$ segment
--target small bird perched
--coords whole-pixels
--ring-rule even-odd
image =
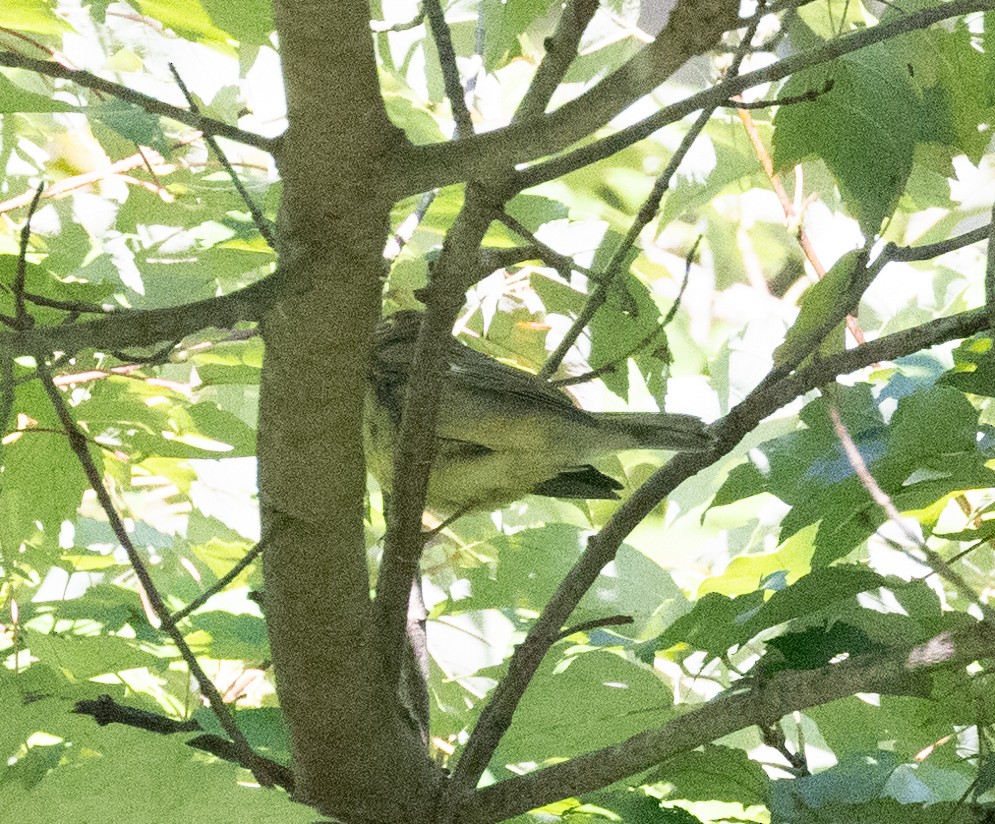
[[[429,481],[427,505],[431,509],[450,513],[481,509],[495,509],[529,494],[582,499],[615,499],[622,485],[590,464],[595,458],[628,449],[705,450],[714,443],[703,422],[693,416],[667,413],[589,413],[577,407],[567,395],[530,373],[501,363],[452,339],[448,354],[448,367],[437,419],[437,449]],[[421,313],[409,310],[398,312],[381,322],[376,331],[370,393],[366,405],[366,449],[369,468],[385,491],[390,489],[394,439],[399,427],[406,383],[413,360]]]

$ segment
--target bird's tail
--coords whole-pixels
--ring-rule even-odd
[[[658,449],[667,449],[681,451],[703,451],[712,447],[715,439],[703,421],[690,415],[667,413],[615,412],[597,413],[596,417],[613,428],[623,431],[635,440],[635,448]]]

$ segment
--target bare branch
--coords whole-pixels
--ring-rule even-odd
[[[834,80],[828,79],[822,89],[812,90],[796,95],[769,100],[762,100],[746,101],[739,99],[733,99],[727,102],[724,107],[740,110],[753,110],[801,104],[814,101],[823,95],[828,94],[834,86]]]
[[[638,123],[551,160],[536,164],[519,172],[520,185],[527,188],[558,178],[610,156],[646,138],[664,126],[673,123],[706,106],[719,105],[749,88],[783,79],[804,69],[820,65],[904,33],[924,28],[947,19],[991,8],[991,0],[956,0],[916,12],[896,16],[888,21],[832,40],[817,48],[801,52],[765,67],[721,82],[710,88],[664,108]],[[500,144],[505,140],[514,144],[518,137],[511,132],[516,126],[477,136],[466,145],[434,144],[417,148],[415,154],[421,155],[422,171],[433,170],[433,185],[445,185],[463,178],[463,170],[478,176],[486,175],[492,167],[490,151],[496,155],[509,150]],[[517,162],[538,158],[542,153],[529,151],[527,141],[515,146]]]
[[[535,234],[513,217],[503,210],[495,219],[528,241],[541,252],[540,258],[566,279],[574,271],[580,272],[593,279],[597,279],[597,275],[584,266],[579,264],[571,257],[560,253],[537,238]]]
[[[580,39],[600,5],[598,0],[568,0],[563,9],[555,33],[545,41],[545,54],[513,118],[513,122],[525,120],[543,115],[552,97],[577,54]]]
[[[415,147],[410,151],[408,172],[399,174],[397,182],[407,194],[469,179],[486,180],[505,174],[513,165],[557,152],[588,136],[663,82],[690,58],[707,51],[716,44],[724,31],[737,25],[738,4],[729,0],[710,0],[703,2],[681,0],[671,11],[667,25],[654,41],[614,72],[586,92],[547,115],[517,122],[503,129],[452,143]]]
[[[283,271],[278,271],[249,286],[226,295],[164,309],[119,311],[95,320],[70,325],[38,326],[16,333],[12,332],[0,333],[0,348],[15,355],[59,351],[69,355],[86,348],[100,348],[106,351],[134,346],[144,346],[167,340],[175,340],[209,327],[228,328],[241,321],[257,321],[275,302],[286,281]]]
[[[258,782],[264,786],[272,786],[273,782],[259,756],[255,754],[246,738],[236,724],[216,687],[201,666],[182,633],[173,621],[168,608],[141,557],[136,550],[105,486],[100,472],[89,451],[86,437],[73,418],[67,402],[53,380],[52,376],[43,360],[39,360],[37,368],[39,376],[91,487],[94,491],[118,541],[124,550],[163,632],[172,640],[222,727],[238,750],[240,763],[247,764]]]
[[[465,799],[460,809],[460,824],[492,824],[560,799],[593,791],[722,737],[755,724],[766,727],[792,712],[817,706],[861,692],[874,693],[899,692],[917,678],[935,669],[961,667],[989,655],[995,639],[995,628],[985,620],[954,632],[943,632],[921,644],[878,655],[870,653],[812,670],[781,672],[750,691],[718,699],[693,710],[659,728],[640,733],[620,743],[526,775],[509,779],[484,788]]]
[[[181,721],[162,715],[117,703],[111,696],[104,694],[93,700],[87,699],[76,702],[73,713],[91,716],[98,725],[103,726],[114,722],[160,734],[174,734],[204,730],[201,724],[193,719]],[[223,760],[239,764],[248,769],[253,765],[241,762],[241,754],[232,742],[220,736],[205,733],[185,741],[188,746],[210,753]],[[275,785],[292,792],[294,788],[293,775],[290,768],[259,755],[258,760],[264,764]]]
[[[556,380],[550,381],[553,385],[561,387],[584,383],[606,374],[613,373],[631,358],[651,345],[662,335],[675,316],[681,304],[690,280],[691,269],[694,257],[703,236],[699,236],[685,257],[685,273],[677,295],[667,313],[658,326],[652,329],[639,341],[628,350],[614,359],[584,373]]]
[[[27,312],[25,304],[25,287],[27,264],[27,252],[30,240],[30,233],[31,221],[37,207],[45,184],[41,183],[37,188],[29,206],[27,217],[21,232],[17,270],[12,287],[15,303],[15,311],[16,329],[21,330],[29,328],[33,325],[34,320]]]
[[[279,140],[258,135],[164,102],[82,70],[69,69],[53,61],[30,58],[11,52],[0,52],[0,66],[25,69],[54,78],[69,80],[83,87],[113,96],[138,106],[149,113],[167,117],[209,134],[220,136],[273,153],[277,150]]]
[[[375,20],[371,22],[371,29],[374,33],[401,32],[410,30],[418,27],[424,22],[425,16],[425,11],[423,5],[419,4],[419,8],[415,16],[409,20],[394,24],[388,24],[384,21]]]
[[[671,157],[664,171],[660,174],[625,236],[613,253],[603,275],[581,311],[542,368],[538,376],[548,379],[556,372],[569,350],[576,342],[581,333],[607,299],[612,285],[617,277],[623,274],[623,267],[630,251],[641,233],[657,215],[663,197],[669,188],[674,175],[695,141],[704,129],[717,106],[712,105],[704,108]],[[760,3],[749,24],[728,73],[733,76],[737,74],[764,12],[764,4]]]
[[[458,67],[449,29],[439,0],[423,0],[423,8],[429,20],[432,35],[436,45],[446,93],[449,98],[456,126],[455,134],[456,140],[471,136],[474,132],[472,119],[466,103],[464,87],[460,81]]]
[[[430,469],[435,449],[436,417],[443,384],[446,352],[449,347],[452,329],[462,304],[465,291],[478,274],[467,262],[479,260],[479,246],[495,213],[504,202],[495,205],[494,195],[476,186],[467,189],[466,201],[448,233],[425,297],[426,311],[421,321],[412,368],[408,379],[401,424],[395,438],[393,479],[383,557],[377,583],[374,606],[377,638],[383,659],[384,676],[388,683],[397,683],[406,640],[405,630],[410,592],[423,547],[421,529]]]
[[[530,245],[502,248],[485,248],[480,251],[480,266],[482,272],[491,272],[510,267],[523,262],[533,260],[545,261],[545,251],[537,244],[528,244]]]
[[[178,623],[201,607],[214,595],[223,590],[262,553],[266,543],[265,536],[261,536],[260,540],[221,578],[186,606],[172,615],[171,619],[174,624]]]
[[[889,244],[885,251],[890,260],[901,262],[908,262],[929,260],[972,244],[988,239],[995,230],[995,221],[985,226],[936,243],[905,247]]]
[[[943,342],[975,334],[987,326],[987,310],[979,309],[896,333],[830,357],[789,377],[773,372],[723,418],[712,425],[717,444],[709,451],[679,453],[658,470],[621,505],[602,530],[588,540],[587,548],[561,583],[512,657],[507,671],[474,729],[474,750],[468,745],[453,777],[454,784],[468,753],[471,759],[461,775],[468,776],[484,769],[507,728],[522,693],[569,616],[605,565],[612,560],[625,537],[665,498],[684,482],[726,455],[765,418],[804,393],[833,380],[837,376],[885,360],[916,352]]]
[[[271,249],[276,249],[276,239],[274,227],[264,216],[247,191],[215,138],[209,133],[205,133],[205,142],[218,159],[232,181],[233,185],[245,204],[258,230]],[[196,114],[200,113],[197,103],[173,63],[169,63],[169,68],[177,84],[183,93],[191,110]]]
[[[567,628],[561,631],[557,640],[562,640],[578,632],[583,632],[607,626],[617,626],[628,625],[634,623],[633,617],[625,615],[615,615],[602,618],[592,619]]]
[[[437,190],[433,189],[423,194],[415,208],[401,223],[398,229],[387,243],[384,254],[389,263],[395,261],[412,237],[437,196]]]

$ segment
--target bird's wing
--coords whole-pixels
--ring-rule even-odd
[[[484,392],[501,403],[512,404],[519,413],[552,414],[582,423],[592,424],[593,420],[588,413],[574,405],[565,394],[533,374],[504,364],[484,354],[456,342],[450,354],[449,381],[470,391]]]

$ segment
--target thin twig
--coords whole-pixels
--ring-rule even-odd
[[[135,105],[150,113],[167,117],[207,133],[222,136],[270,152],[275,152],[279,141],[249,132],[208,117],[201,116],[180,107],[169,104],[105,79],[86,71],[70,69],[52,61],[29,58],[13,52],[0,52],[0,66],[25,69],[54,78],[68,80],[81,86],[113,96]]]
[[[728,100],[749,88],[779,80],[808,68],[828,63],[838,58],[907,32],[925,28],[941,21],[990,8],[990,0],[954,0],[947,3],[902,15],[829,41],[817,48],[801,51],[777,62],[737,77],[730,77],[710,88],[661,109],[644,120],[550,160],[536,163],[518,172],[518,185],[527,188],[558,178],[610,156],[648,137],[661,128],[705,107],[722,105]],[[460,179],[468,171],[477,177],[487,173],[480,167],[513,150],[521,163],[525,153],[534,158],[550,154],[556,149],[511,131],[517,127],[513,125],[501,130],[477,136],[465,146],[448,145],[422,146],[415,151],[422,156],[419,174],[431,173],[437,185],[447,185]],[[417,187],[421,184],[413,179],[411,185]]]
[[[25,428],[18,428],[4,434],[4,436],[16,433],[21,436],[32,436],[40,434],[47,435],[54,435],[61,438],[67,436],[63,429],[37,426],[30,426]],[[87,442],[96,447],[111,455],[118,455],[119,451],[115,446],[106,445],[101,443],[91,436],[86,436]]]
[[[137,355],[133,355],[117,349],[110,350],[109,354],[121,361],[137,364],[150,365],[160,365],[167,362],[173,350],[179,343],[181,339],[174,339],[156,350],[152,354],[143,356]]]
[[[812,90],[796,95],[769,100],[762,100],[748,101],[742,100],[737,97],[731,99],[725,103],[723,107],[744,110],[754,110],[794,105],[802,103],[813,102],[821,96],[830,92],[834,86],[834,81],[831,77],[825,83],[821,90]]]
[[[986,620],[991,621],[995,618],[995,610],[980,600],[977,594],[960,574],[955,570],[918,535],[909,527],[891,498],[880,486],[869,469],[847,428],[835,404],[830,395],[828,410],[835,434],[851,467],[861,484],[873,500],[891,522],[900,529],[905,538],[920,551],[933,571],[951,583],[963,597],[979,606]]]
[[[561,275],[565,279],[569,279],[570,274],[575,271],[579,272],[594,280],[597,276],[587,268],[577,263],[569,256],[561,254],[547,244],[538,239],[535,234],[513,217],[503,210],[495,216],[497,220],[522,237],[530,242],[543,253],[541,258]]]
[[[625,537],[676,487],[726,455],[765,418],[807,391],[831,382],[837,375],[858,369],[880,360],[892,359],[955,338],[974,334],[987,320],[987,311],[982,309],[933,322],[882,338],[830,357],[789,377],[776,367],[744,399],[711,427],[716,439],[712,450],[679,453],[641,485],[617,510],[600,532],[590,538],[586,549],[563,580],[509,661],[508,670],[479,719],[456,771],[467,759],[459,784],[452,784],[461,797],[472,790],[511,722],[511,718],[523,692],[568,618],[595,580],[603,567],[612,560]]]
[[[694,256],[702,239],[700,234],[685,258],[685,273],[679,291],[667,313],[658,325],[653,328],[638,342],[627,351],[617,358],[584,373],[549,382],[554,385],[560,387],[585,383],[602,375],[612,373],[638,353],[648,347],[661,335],[665,333],[665,329],[672,321],[678,311],[689,283],[691,268]]]
[[[398,229],[384,254],[388,262],[396,260],[405,246],[413,236],[418,226],[424,218],[438,194],[437,187],[424,192],[415,209],[402,224],[405,233]],[[483,26],[484,7],[482,3],[478,15],[476,31],[474,60],[478,60],[482,54],[484,46]],[[475,73],[467,79],[461,99],[465,102],[467,98],[475,88],[477,78]],[[418,24],[422,22],[425,16],[425,8],[423,4],[419,8]],[[473,133],[471,121],[469,134]],[[458,71],[455,72],[458,79]]]
[[[936,243],[903,247],[890,243],[886,247],[884,253],[891,261],[902,262],[915,262],[929,260],[978,242],[989,239],[995,231],[995,221],[987,225]]]
[[[95,170],[71,176],[53,183],[44,191],[43,198],[51,199],[99,182],[105,179],[116,177],[128,183],[142,186],[158,194],[162,198],[164,190],[144,181],[123,174],[133,169],[145,165],[149,151],[145,149]],[[31,198],[30,192],[25,192],[0,203],[0,213],[5,213],[28,205]],[[171,149],[181,147],[200,139],[201,133],[195,131],[171,142]],[[154,154],[152,158],[160,169],[155,176],[174,171],[178,164],[166,164],[158,154]]]
[[[665,327],[671,323],[675,317],[681,305],[688,286],[690,281],[691,270],[700,244],[703,239],[703,235],[699,235],[689,250],[685,257],[685,269],[683,279],[677,295],[672,303],[670,308],[664,317],[661,325]]]
[[[247,764],[258,782],[263,786],[274,785],[264,765],[235,722],[216,687],[206,673],[175,623],[144,562],[135,547],[103,481],[101,473],[89,452],[86,437],[74,419],[65,398],[55,384],[44,359],[39,358],[37,368],[39,377],[68,437],[70,445],[81,465],[91,487],[94,491],[119,543],[125,551],[152,610],[163,630],[174,643],[223,729],[230,737],[239,754],[239,762]]]
[[[985,281],[985,289],[986,305],[990,315],[992,328],[995,329],[995,204],[993,204],[992,213],[992,221],[989,226]]]
[[[423,0],[423,7],[429,21],[432,35],[437,48],[444,86],[450,102],[455,125],[455,136],[457,140],[471,136],[474,132],[472,118],[466,103],[464,88],[460,80],[455,51],[452,43],[450,31],[445,19],[440,0]]]
[[[30,240],[32,218],[38,206],[44,186],[43,181],[38,186],[29,206],[28,213],[20,235],[20,244],[18,260],[15,278],[12,285],[12,290],[15,302],[15,313],[16,329],[23,330],[33,326],[34,320],[27,312],[25,302],[25,293],[27,262],[27,253]]]
[[[174,624],[178,623],[201,607],[213,596],[224,589],[264,551],[266,540],[265,534],[226,574],[187,605],[173,614],[171,619]]]
[[[607,301],[612,283],[620,276],[630,251],[641,233],[657,215],[664,195],[668,190],[674,175],[716,109],[718,104],[705,107],[686,134],[664,170],[657,179],[625,236],[613,253],[597,286],[588,299],[581,311],[539,372],[541,378],[548,379],[557,371],[567,354],[596,313]],[[764,4],[760,3],[748,26],[736,55],[729,69],[729,74],[733,76],[737,74],[763,14]]]
[[[564,5],[558,25],[552,36],[545,41],[545,54],[534,76],[513,117],[512,122],[538,117],[544,113],[551,99],[577,54],[581,37],[599,7],[599,0],[568,0]]]
[[[91,716],[98,725],[104,726],[113,722],[160,734],[175,734],[203,730],[202,725],[195,719],[181,721],[159,714],[120,704],[109,695],[103,694],[96,698],[77,701],[73,713]],[[220,736],[205,733],[185,741],[188,746],[210,753],[223,760],[238,764],[252,770],[252,764],[241,761],[241,755],[232,742]],[[261,756],[256,756],[256,760],[263,763],[274,784],[292,792],[294,788],[293,773],[287,766]]]
[[[384,21],[377,20],[371,22],[371,30],[375,33],[401,32],[410,30],[416,28],[424,22],[425,16],[425,10],[422,4],[419,4],[418,10],[415,16],[410,20],[393,24],[388,24]]]
[[[773,161],[761,138],[749,111],[741,109],[737,112],[757,156],[780,203],[788,225],[795,227],[795,235],[804,255],[809,262],[818,279],[824,278],[827,273],[802,223],[802,216],[796,212],[791,198],[787,193],[780,176],[773,168]],[[865,343],[865,336],[856,319],[851,314],[846,317],[847,327],[857,344]]]
[[[590,630],[608,626],[617,626],[634,624],[634,620],[632,616],[622,615],[614,615],[596,619],[592,619],[569,627],[561,631],[557,640],[562,640],[578,632],[585,632]]]
[[[27,301],[36,305],[79,314],[91,314],[106,315],[123,310],[111,305],[103,306],[83,301],[56,299],[26,291],[23,296]]]
[[[384,255],[388,265],[399,257],[401,252],[413,236],[418,226],[424,218],[438,194],[438,190],[433,189],[423,194],[415,208],[401,223],[391,239],[388,243]]]
[[[205,132],[204,139],[210,149],[215,155],[229,176],[234,187],[245,204],[258,230],[271,249],[276,249],[276,237],[272,224],[267,220],[246,189],[216,139],[211,133]],[[177,84],[187,101],[191,111],[199,116],[200,112],[198,104],[173,63],[169,62],[168,66]]]
[[[485,248],[480,251],[480,263],[482,272],[492,272],[510,267],[526,261],[543,260],[543,250],[536,245],[521,246],[498,248]]]
[[[806,776],[810,774],[804,752],[803,746],[799,746],[797,752],[793,752],[788,748],[785,734],[780,720],[768,726],[760,727],[761,734],[764,744],[776,750],[790,766],[790,772],[796,777]],[[799,736],[801,736],[801,729],[799,725]]]

